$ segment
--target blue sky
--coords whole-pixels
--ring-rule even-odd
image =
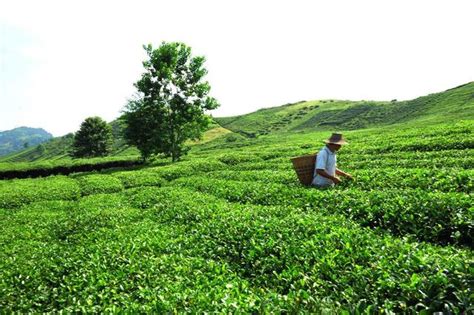
[[[148,43],[158,45],[163,41],[181,41],[192,47],[194,54],[206,56],[212,95],[220,101],[221,107],[213,112],[214,116],[236,115],[300,100],[323,99],[380,100],[409,99],[450,88],[474,80],[474,43],[472,39],[474,2],[465,0],[440,1],[436,0],[398,1],[363,0],[304,1],[300,0],[284,1],[193,1],[187,0],[165,1],[50,1],[0,1],[0,131],[22,126],[41,127],[57,136],[76,131],[85,117],[98,116],[110,121],[118,117],[127,100],[134,92],[133,84],[140,76],[145,55],[141,45]]]

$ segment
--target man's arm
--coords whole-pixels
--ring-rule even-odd
[[[336,184],[340,183],[342,181],[336,176],[332,176],[328,174],[325,170],[326,169],[316,169],[317,174],[321,176],[329,179],[335,183]]]
[[[351,179],[353,179],[352,175],[341,170],[336,168],[336,174],[339,175],[347,177]]]

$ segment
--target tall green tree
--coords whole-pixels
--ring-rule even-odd
[[[78,132],[74,136],[72,155],[75,157],[95,157],[104,156],[110,153],[113,140],[112,139],[112,130],[109,124],[99,117],[89,117],[83,121]]]
[[[137,147],[145,160],[152,155],[161,153],[172,158],[173,163],[190,149],[184,145],[187,139],[199,139],[210,122],[210,118],[204,112],[217,108],[219,105],[215,99],[209,96],[210,86],[204,78],[208,71],[204,68],[205,57],[201,56],[192,56],[191,48],[182,43],[175,42],[169,43],[163,42],[157,49],[153,49],[152,45],[143,46],[149,58],[143,64],[145,71],[135,85],[138,91],[137,96],[134,100],[129,101],[125,109],[123,118],[126,123],[125,136],[128,143]]]

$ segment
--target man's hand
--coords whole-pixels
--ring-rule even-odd
[[[327,173],[324,169],[318,169],[316,170],[317,174],[330,180],[333,181],[334,184],[338,184],[342,181],[341,180],[338,176],[332,176]]]
[[[338,184],[342,181],[341,180],[339,177],[335,176],[332,178],[332,181],[335,183],[333,184]]]
[[[339,169],[336,169],[336,175],[338,175],[343,176],[352,180],[354,180],[353,176],[350,174],[343,171]]]

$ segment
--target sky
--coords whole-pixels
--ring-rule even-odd
[[[222,105],[210,113],[215,117],[239,115],[260,109],[305,100],[330,99],[365,100],[406,100],[448,89],[474,80],[474,1],[470,0],[393,0],[269,1],[259,0],[220,1],[214,0],[132,1],[44,0],[40,1],[0,0],[0,132],[22,126],[43,128],[55,136],[76,132],[84,118],[97,115],[108,121],[118,118],[127,102],[137,91],[133,85],[140,77],[146,55],[142,46],[149,43],[157,47],[163,42],[182,42],[191,47],[193,55],[205,55],[211,94]]]

